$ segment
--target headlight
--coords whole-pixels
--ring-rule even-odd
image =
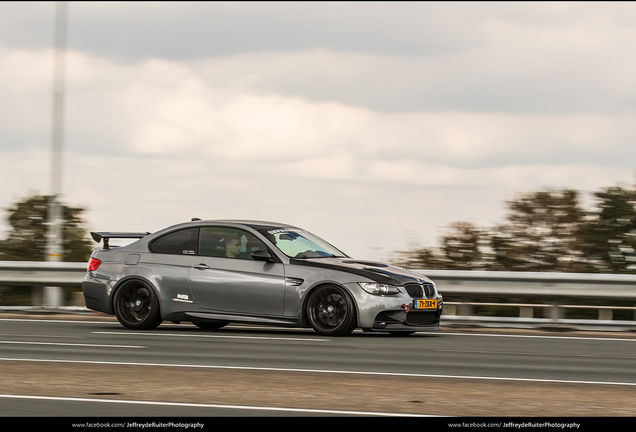
[[[363,290],[370,294],[377,295],[392,295],[401,294],[397,287],[390,285],[374,283],[359,283],[359,284]]]

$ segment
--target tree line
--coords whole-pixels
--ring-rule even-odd
[[[441,237],[439,246],[397,252],[392,260],[394,264],[416,269],[434,269],[547,272],[606,273],[636,273],[636,188],[615,186],[595,192],[593,208],[586,210],[581,207],[579,192],[570,189],[558,190],[546,190],[520,194],[506,203],[507,212],[503,223],[490,227],[481,227],[469,222],[456,222],[449,225]]]
[[[490,227],[481,227],[469,222],[455,222],[447,226],[438,247],[426,247],[397,252],[391,259],[392,263],[410,268],[421,269],[600,273],[636,273],[636,187],[613,186],[595,192],[593,207],[585,210],[581,205],[579,192],[569,189],[540,191],[520,194],[506,203],[507,211],[503,223]],[[46,228],[48,207],[51,197],[46,195],[30,195],[6,209],[10,230],[7,237],[0,241],[0,260],[44,261],[46,250]],[[87,261],[92,251],[92,245],[83,221],[84,208],[62,204],[63,224],[63,260],[71,262]]]
[[[5,210],[7,211],[7,221],[10,229],[6,238],[0,241],[0,261],[45,261],[46,255],[48,208],[52,197],[45,195],[31,195],[20,200]],[[63,221],[62,234],[63,261],[72,262],[83,262],[88,260],[93,249],[88,236],[88,231],[84,226],[83,216],[84,208],[61,204],[62,217]]]

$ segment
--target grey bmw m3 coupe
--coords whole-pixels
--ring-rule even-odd
[[[402,334],[439,329],[443,300],[433,281],[415,272],[381,263],[353,259],[322,239],[300,228],[283,224],[254,221],[206,221],[195,219],[189,222],[173,226],[154,233],[91,232],[93,240],[103,243],[103,249],[93,251],[82,286],[86,305],[90,309],[115,316],[124,327],[131,329],[154,329],[164,321],[188,321],[203,329],[218,329],[230,323],[245,323],[312,328],[319,334],[337,336],[350,334],[354,329]],[[119,238],[139,239],[123,247],[110,246],[110,240]]]

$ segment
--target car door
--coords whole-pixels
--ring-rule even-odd
[[[149,254],[141,254],[136,265],[146,269],[145,273],[156,285],[161,293],[162,298],[177,301],[184,299],[189,303],[190,293],[188,271],[196,251],[198,236],[198,228],[194,227],[170,232],[152,241],[149,245]],[[130,265],[135,263],[133,256],[133,261],[125,263]]]
[[[254,251],[266,249],[265,245],[249,232],[234,228],[210,226],[200,228],[198,250],[198,256],[192,261],[188,271],[191,290],[195,301],[200,307],[214,311],[242,314],[278,316],[283,316],[285,287],[284,266],[280,263],[272,263],[254,260],[251,255]]]

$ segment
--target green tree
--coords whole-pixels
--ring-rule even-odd
[[[597,203],[597,209],[581,228],[579,235],[579,247],[586,258],[586,262],[584,271],[610,273],[636,273],[636,190],[631,190],[619,187],[610,187],[596,193]]]
[[[391,260],[391,262],[395,265],[411,269],[447,269],[443,261],[442,261],[433,248],[418,248],[418,249],[406,251],[400,251],[395,254]]]
[[[23,199],[7,209],[8,215],[7,220],[11,228],[7,238],[0,241],[0,260],[29,261],[45,261],[48,203],[52,197],[43,195],[33,195]],[[92,251],[92,247],[86,230],[83,226],[82,214],[85,210],[80,207],[72,207],[61,203],[63,226],[62,230],[63,236],[62,246],[63,250],[63,261],[72,262],[78,262],[87,261]]]
[[[394,262],[408,267],[426,269],[526,271],[544,271],[567,272],[578,271],[583,268],[583,254],[581,250],[579,236],[581,227],[585,220],[585,213],[579,205],[577,192],[570,190],[555,191],[545,190],[520,195],[507,203],[508,213],[504,223],[491,229],[483,229],[467,222],[457,222],[450,225],[447,231],[441,238],[441,248],[425,248],[412,251],[400,252]]]
[[[479,269],[486,265],[484,261],[486,257],[484,250],[484,243],[485,233],[472,223],[466,222],[456,222],[450,225],[450,231],[442,237],[442,243],[441,250],[443,254],[443,260],[447,263],[446,267],[450,269],[461,270]]]
[[[486,233],[470,222],[455,222],[448,227],[447,231],[441,238],[442,245],[439,249],[425,248],[408,251],[399,252],[394,263],[408,268],[429,269],[466,270],[482,269],[487,265],[485,261],[486,255],[483,250],[488,240]]]
[[[571,190],[554,191],[548,190],[524,194],[508,203],[508,213],[505,223],[495,228],[491,234],[492,258],[492,268],[496,270],[523,271],[540,271],[571,272],[581,268],[582,253],[579,249],[579,233],[584,220],[585,213],[579,205],[578,192]]]
[[[590,211],[583,210],[579,203],[578,192],[571,190],[547,190],[522,194],[507,203],[508,212],[503,223],[490,229],[482,229],[466,222],[454,222],[441,238],[441,246],[437,248],[423,248],[410,251],[399,252],[393,261],[399,265],[421,269],[535,271],[616,273],[636,273],[636,188],[610,187],[595,193],[596,200],[595,207]]]

